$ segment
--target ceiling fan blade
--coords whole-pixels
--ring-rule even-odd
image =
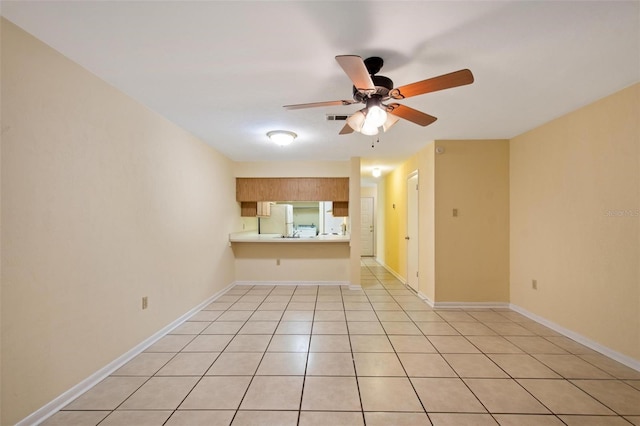
[[[350,105],[356,102],[355,101],[345,100],[339,100],[335,101],[320,102],[300,104],[286,105],[283,107],[290,110],[297,109],[311,108],[316,107],[335,106],[339,106]]]
[[[390,92],[390,96],[395,99],[402,99],[414,96],[437,91],[469,84],[473,83],[474,79],[473,75],[470,70],[465,69],[410,84],[394,89]]]
[[[374,84],[362,58],[356,55],[340,55],[335,57],[339,64],[347,75],[351,80],[356,89],[361,90],[375,90]]]
[[[387,119],[383,125],[383,130],[384,132],[388,131],[391,127],[399,121],[398,117],[391,114],[388,114]]]
[[[353,130],[349,124],[345,124],[343,128],[340,130],[339,135],[341,135],[353,133],[354,130]]]
[[[412,108],[395,103],[387,106],[387,112],[396,116],[412,122],[421,126],[426,126],[435,122],[437,118]]]

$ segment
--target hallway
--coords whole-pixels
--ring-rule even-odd
[[[236,286],[42,424],[47,425],[354,425],[625,425],[640,425],[640,374],[509,309],[432,309],[371,258],[362,259],[362,292],[339,286]]]

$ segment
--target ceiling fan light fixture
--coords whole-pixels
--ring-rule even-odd
[[[267,133],[267,136],[271,141],[280,146],[286,146],[292,143],[297,136],[297,134],[293,132],[284,130],[275,130]]]
[[[365,125],[370,126],[380,127],[386,122],[387,118],[387,112],[382,106],[380,99],[376,97],[373,97],[367,100],[367,111],[366,116]]]
[[[365,123],[369,126],[378,127],[382,126],[386,122],[387,118],[387,114],[384,110],[376,106],[369,109],[367,114]]]
[[[359,133],[365,121],[365,115],[361,109],[360,111],[358,111],[352,115],[346,120],[348,125],[355,131]]]
[[[365,122],[359,132],[363,134],[363,135],[372,136],[377,135],[379,132],[378,127],[371,125],[365,121]]]

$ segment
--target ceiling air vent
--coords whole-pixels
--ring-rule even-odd
[[[326,120],[329,121],[344,121],[350,116],[348,115],[341,115],[331,114],[327,114],[326,116]]]

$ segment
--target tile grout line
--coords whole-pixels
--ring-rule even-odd
[[[387,342],[390,344],[395,356],[403,370],[404,376],[409,380],[415,395],[420,403],[425,414],[431,420],[424,404],[420,398],[405,366],[400,359],[399,353],[391,340],[391,336],[420,336],[426,339],[433,347],[436,354],[440,356],[448,367],[452,369],[456,376],[456,378],[464,383],[467,389],[476,399],[485,410],[487,414],[497,421],[495,415],[500,414],[529,415],[550,415],[539,413],[514,413],[490,412],[461,376],[452,366],[452,365],[443,355],[455,354],[457,353],[442,352],[432,343],[428,336],[417,324],[417,320],[408,314],[407,308],[409,301],[400,302],[397,298],[404,297],[404,294],[392,294],[390,290],[399,290],[394,288],[395,284],[390,284],[388,288],[376,274],[371,269],[366,263],[361,264],[366,268],[374,279],[382,288],[371,289],[376,291],[383,290],[385,295],[389,297],[398,305],[400,309],[389,311],[397,312],[401,312],[410,319],[404,322],[410,323],[420,331],[420,334],[396,334],[390,335],[384,326],[383,322],[395,322],[393,321],[382,321],[380,314],[387,309],[376,310],[370,297],[376,296],[375,291],[370,294],[364,289],[360,290],[368,302],[374,315],[383,331]],[[575,388],[587,397],[608,408],[615,414],[600,416],[604,418],[621,417],[624,421],[629,422],[624,415],[611,408],[605,403],[574,383],[583,380],[598,380],[604,382],[615,382],[623,384],[634,390],[637,388],[628,383],[629,379],[620,378],[586,359],[582,358],[580,353],[576,353],[560,346],[568,355],[583,361],[592,367],[608,375],[613,376],[610,378],[598,378],[594,379],[586,378],[574,378],[572,379],[561,374],[555,369],[541,361],[528,351],[508,339],[509,336],[535,337],[543,339],[550,344],[555,345],[553,341],[549,340],[547,335],[540,333],[540,330],[531,329],[511,318],[506,315],[503,315],[503,311],[489,310],[505,318],[505,323],[515,324],[528,330],[531,334],[505,334],[492,328],[488,324],[496,321],[480,318],[473,315],[476,310],[468,311],[464,309],[456,309],[455,312],[464,312],[474,318],[473,322],[488,327],[497,334],[494,335],[505,339],[519,349],[524,352],[520,355],[525,355],[539,362],[551,371],[559,375],[556,380],[570,383]],[[266,303],[268,298],[273,295],[277,285],[271,287],[258,305],[252,309],[250,309],[251,313],[248,318],[243,321],[240,327],[212,361],[203,374],[199,376],[157,376],[158,373],[182,353],[189,353],[184,351],[198,336],[202,336],[204,331],[212,324],[220,320],[219,317],[228,312],[232,312],[232,307],[251,292],[256,286],[252,285],[224,310],[222,314],[212,321],[206,321],[210,324],[196,334],[166,361],[159,367],[148,377],[119,404],[113,409],[101,410],[109,413],[98,423],[103,423],[109,416],[115,412],[145,385],[153,378],[164,377],[198,377],[194,385],[180,402],[176,408],[167,410],[172,412],[164,423],[168,423],[173,416],[177,413],[180,406],[206,376],[206,374],[217,361],[235,338],[240,335],[240,331],[250,322],[252,317],[258,312],[261,306]],[[479,351],[478,355],[483,355],[488,358],[492,365],[506,374],[505,380],[510,380],[514,382],[536,401],[548,410],[550,414],[564,424],[565,423],[560,417],[526,389],[518,380],[502,367],[476,344],[471,341],[470,337],[477,336],[474,334],[462,333],[452,324],[457,322],[450,318],[441,318],[442,322],[453,328],[457,332],[456,336],[463,337],[466,342]],[[304,371],[302,387],[298,409],[297,425],[301,423],[302,405],[311,352],[310,350],[316,318],[320,296],[319,288],[315,285],[315,298],[314,307],[312,311],[311,329],[309,331],[309,340],[307,344],[306,359]],[[342,311],[345,317],[344,319],[347,330],[347,338],[351,355],[352,366],[354,371],[363,421],[366,425],[365,411],[362,402],[362,397],[360,389],[359,377],[398,377],[396,376],[359,376],[357,373],[353,348],[351,340],[351,329],[346,315],[347,311],[345,305],[345,294],[341,286],[337,286],[340,290],[340,297],[342,305]],[[261,364],[263,362],[269,347],[276,335],[278,327],[284,322],[284,316],[288,307],[292,302],[294,298],[296,289],[300,288],[296,285],[294,291],[289,296],[289,300],[281,314],[265,348],[248,385],[237,407],[231,420],[234,421],[237,415],[240,410],[240,406],[245,398]],[[439,316],[438,311],[451,311],[448,309],[430,309],[430,311]],[[466,377],[466,379],[497,379],[493,377]],[[339,412],[345,410],[310,410],[314,411]],[[291,411],[287,409],[269,409],[269,411]],[[143,376],[132,376],[125,375],[116,377],[145,377]],[[162,409],[156,409],[147,411],[165,411]],[[81,409],[77,410],[67,410],[70,411],[86,411]],[[205,306],[201,311],[207,310]],[[502,352],[497,352],[494,354],[502,354]],[[202,411],[207,411],[210,409],[202,409]],[[265,319],[257,321],[269,321]],[[539,381],[545,378],[537,378]],[[257,411],[251,408],[249,411]],[[118,410],[121,411],[132,411],[130,410]],[[479,336],[483,336],[483,334],[476,334]],[[419,309],[416,313],[422,312]],[[510,354],[505,351],[505,355]]]
[[[191,394],[198,385],[205,378],[206,374],[211,368],[237,335],[244,325],[249,320],[245,320],[243,324],[224,347],[218,354],[209,366],[196,382],[189,392],[188,392],[172,412],[163,425],[166,425],[175,414],[179,408]],[[235,303],[243,297],[240,297],[234,302],[215,319],[211,324],[215,323],[223,314],[228,312],[232,312],[231,309]],[[206,330],[209,326],[206,326],[201,332],[196,335],[192,341],[195,340],[198,336],[207,335],[202,333],[202,332]],[[189,345],[187,344],[177,353],[182,353],[184,349]]]

